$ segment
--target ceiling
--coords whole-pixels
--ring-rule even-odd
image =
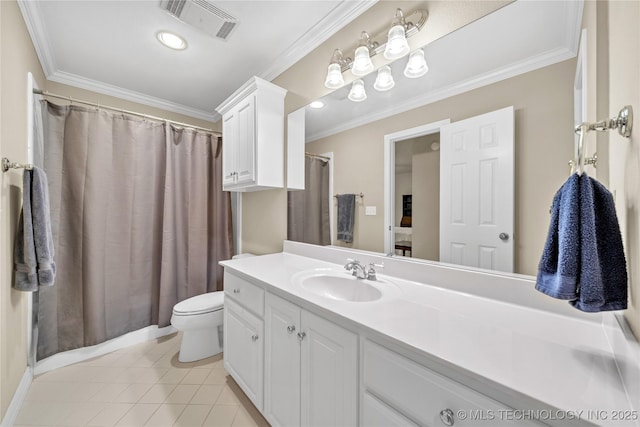
[[[340,29],[373,5],[375,1],[340,1],[334,0],[276,1],[256,0],[234,1],[208,1],[236,18],[238,23],[227,40],[217,39],[176,18],[160,7],[160,0],[112,0],[108,1],[90,0],[67,1],[57,0],[19,0],[20,7],[47,79],[214,122],[220,117],[214,109],[254,75],[272,80]],[[182,51],[170,50],[156,40],[158,30],[170,30],[187,39],[188,48]]]
[[[375,71],[363,78],[368,97],[364,102],[355,103],[347,99],[350,84],[323,97],[324,108],[316,110],[306,107],[305,140],[309,142],[480,87],[562,61],[575,57],[578,50],[583,9],[583,1],[532,1],[520,0],[509,4],[479,19],[424,46],[425,57],[429,66],[428,74],[416,79],[404,78],[403,72],[407,59],[403,57],[390,65],[396,84],[394,88],[385,92],[374,91],[373,85],[376,75]]]

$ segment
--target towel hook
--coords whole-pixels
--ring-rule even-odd
[[[583,123],[575,128],[575,133],[584,133],[591,130],[602,131],[606,131],[612,129],[617,129],[620,135],[624,137],[629,138],[631,135],[633,124],[633,109],[631,105],[628,105],[623,107],[615,118],[606,119],[593,123]]]
[[[576,156],[573,162],[572,167],[571,174],[576,173],[579,175],[583,174],[585,160],[584,151],[584,136],[589,129],[589,123],[583,123],[576,128],[576,130],[579,134]]]

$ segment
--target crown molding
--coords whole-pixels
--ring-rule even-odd
[[[133,102],[192,117],[212,122],[218,121],[221,117],[218,113],[209,112],[205,110],[198,109],[175,103],[159,98],[150,96],[137,92],[115,86],[69,73],[58,71],[47,77],[48,80],[91,91]]]
[[[57,68],[53,54],[53,50],[46,35],[45,27],[42,20],[39,7],[37,2],[25,0],[17,0],[18,5],[23,17],[24,21],[38,57],[44,73],[47,77],[55,72]]]
[[[308,30],[305,34],[273,61],[272,65],[257,76],[269,81],[273,80],[308,54],[329,38],[367,10],[376,4],[379,0],[366,0],[364,1],[343,1],[337,6],[319,22]]]
[[[457,95],[507,79],[575,57],[577,53],[569,48],[562,47],[527,59],[450,85],[415,97],[368,115],[357,118],[341,124],[310,135],[306,138],[306,142],[310,142],[370,123]]]

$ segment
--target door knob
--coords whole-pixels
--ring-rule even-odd
[[[503,232],[499,234],[499,238],[504,241],[510,240],[509,239],[509,234]]]
[[[291,326],[287,326],[287,332],[290,334],[292,334],[295,330],[296,329],[294,325],[289,325]]]
[[[300,332],[297,334],[299,341],[305,340],[303,339],[306,337],[306,333],[304,332]]]

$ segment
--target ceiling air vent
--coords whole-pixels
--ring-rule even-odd
[[[235,17],[206,0],[161,0],[160,4],[162,8],[182,21],[206,33],[211,36],[224,40],[228,38],[233,29],[237,26],[237,21]]]

